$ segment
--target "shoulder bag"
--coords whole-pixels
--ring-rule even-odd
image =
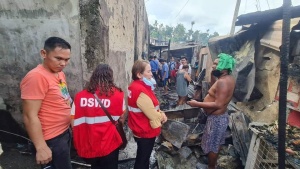
[[[100,100],[96,94],[94,92],[94,96],[97,100],[103,110],[112,123],[116,126],[116,128],[122,139],[122,143],[123,142],[121,146],[120,147],[121,150],[125,149],[126,146],[128,142],[124,131],[122,122],[118,119],[117,121],[113,120],[111,116]]]

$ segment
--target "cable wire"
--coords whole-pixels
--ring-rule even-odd
[[[246,13],[247,4],[247,0],[246,1],[245,6],[244,13]]]
[[[256,0],[258,1],[259,11],[261,11],[261,9],[260,0]]]
[[[187,0],[185,4],[178,13],[175,18],[177,18],[181,12],[182,11],[189,1],[190,0]]]
[[[256,5],[257,11],[261,11],[260,4],[259,0],[256,0]]]
[[[270,10],[270,6],[268,0],[266,0],[267,2],[268,7]]]
[[[32,142],[30,139],[20,135],[6,131],[2,130],[0,130],[0,132],[2,132],[13,135],[20,137],[28,141]]]

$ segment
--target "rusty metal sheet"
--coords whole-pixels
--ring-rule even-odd
[[[297,79],[291,78],[290,77],[288,81],[287,102],[287,107],[294,110],[299,111],[300,111],[300,85]],[[278,100],[279,100],[279,88],[278,88],[275,99]]]
[[[290,110],[290,112],[287,119],[287,123],[292,126],[300,128],[300,112],[294,110]]]

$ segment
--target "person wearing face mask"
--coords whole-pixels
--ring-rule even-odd
[[[167,121],[167,117],[159,108],[159,102],[152,90],[153,89],[153,85],[150,80],[152,79],[151,67],[148,61],[142,60],[137,60],[134,64],[132,68],[132,77],[133,81],[128,88],[128,126],[132,131],[135,140],[137,144],[137,153],[135,162],[134,169],[149,169],[149,160],[152,150],[154,146],[155,138],[160,134],[161,130],[161,125]]]
[[[203,102],[198,102],[194,100],[189,101],[186,103],[193,107],[198,107],[202,108],[207,115],[207,119],[206,124],[202,138],[201,146],[205,154],[208,154],[208,169],[215,169],[217,161],[220,145],[225,143],[225,132],[227,128],[229,122],[229,118],[227,110],[227,106],[232,98],[235,86],[235,79],[231,74],[234,68],[236,60],[231,56],[227,54],[222,53],[218,55],[218,59],[215,60],[212,67],[212,77],[211,81],[212,85],[207,94]]]

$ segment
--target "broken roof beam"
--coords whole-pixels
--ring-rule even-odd
[[[273,22],[277,20],[281,20],[283,15],[283,12],[282,7],[264,11],[255,12],[241,15],[237,17],[237,21],[235,23],[236,26],[240,26],[250,24],[256,23],[260,23]],[[291,18],[293,18],[300,17],[300,6],[294,6],[296,7],[291,7]]]

